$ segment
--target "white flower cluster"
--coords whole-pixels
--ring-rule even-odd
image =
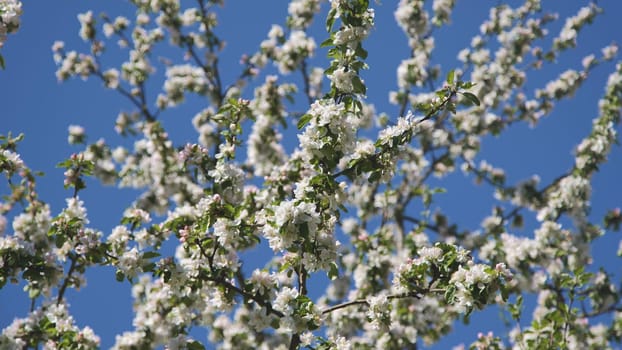
[[[283,287],[278,293],[275,299],[273,307],[277,310],[282,312],[287,315],[292,316],[295,310],[295,306],[294,303],[299,294],[297,290],[289,287]]]
[[[314,39],[310,37],[302,30],[292,30],[286,40],[285,35],[282,27],[274,24],[268,35],[268,39],[261,43],[261,51],[253,56],[250,60],[252,64],[262,67],[266,64],[268,59],[272,59],[278,67],[280,74],[287,74],[297,69],[306,58],[313,56],[316,46]]]
[[[313,158],[320,159],[346,155],[353,151],[355,147],[356,131],[359,122],[354,114],[346,112],[344,104],[337,104],[332,100],[318,100],[312,104],[308,113],[311,117],[310,121],[303,133],[298,135],[299,142],[303,152],[303,156],[306,161],[310,161]]]
[[[281,202],[275,209],[274,222],[276,226],[267,225],[264,229],[264,235],[268,240],[271,248],[275,251],[284,251],[291,247],[299,237],[302,225],[307,231],[309,236],[313,237],[317,231],[320,220],[319,214],[316,210],[314,203],[306,202],[296,203],[292,200]]]
[[[262,114],[256,117],[248,143],[248,163],[253,166],[255,175],[260,176],[268,175],[280,165],[284,163],[286,156],[284,149],[280,143],[282,137],[280,133],[273,128],[273,121],[267,116]]]
[[[230,250],[239,249],[239,243],[238,241],[240,236],[239,227],[242,220],[236,219],[237,220],[232,220],[225,218],[218,218],[213,226],[214,230],[214,235],[218,241],[219,245],[226,249]]]
[[[10,174],[17,173],[24,168],[24,163],[19,154],[7,149],[1,151],[0,156],[0,166],[4,169]]]
[[[110,38],[114,33],[121,32],[130,26],[130,22],[127,18],[122,16],[118,16],[111,22],[106,22],[102,27],[104,35],[108,38]]]
[[[136,86],[139,85],[146,80],[149,75],[155,71],[147,57],[146,53],[136,50],[132,50],[129,54],[129,60],[123,63],[121,70],[122,78],[127,81],[132,85]],[[146,38],[145,38],[145,40],[151,40]],[[140,37],[142,38],[142,34]]]
[[[608,118],[598,118],[593,121],[593,126],[591,134],[587,137],[577,146],[575,164],[576,168],[587,172],[591,172],[595,170],[598,163],[605,161],[608,154],[613,143],[616,142],[617,132],[613,125],[613,121]],[[619,71],[622,65],[618,64],[618,70],[610,75],[607,86],[607,90],[614,93],[622,87],[622,73]],[[607,100],[601,100],[601,106],[602,112],[607,112]]]
[[[64,43],[58,41],[53,44],[52,49],[54,53],[54,60],[59,66],[56,72],[56,76],[59,81],[63,81],[73,76],[79,76],[83,79],[87,79],[92,73],[98,69],[95,59],[91,55],[83,54],[78,54],[76,51],[64,52]]]
[[[416,118],[410,111],[406,116],[398,118],[396,125],[390,126],[381,130],[378,136],[378,144],[389,147],[394,147],[400,144],[400,139],[406,137],[410,134],[414,132],[420,123],[420,118]]]
[[[320,0],[294,0],[289,3],[288,8],[288,25],[293,29],[304,29],[310,26],[312,22],[314,15],[319,12],[320,8]]]
[[[70,223],[75,222],[76,227],[73,229],[78,232],[69,234],[61,231],[60,234],[65,234],[69,238],[64,241],[63,245],[54,249],[57,259],[64,262],[67,258],[68,254],[72,250],[81,255],[85,255],[99,247],[100,243],[101,233],[85,227],[89,222],[84,204],[78,197],[66,198],[67,207],[61,213],[57,219],[61,219],[61,225],[66,225]]]
[[[148,76],[155,71],[148,57],[154,45],[164,39],[164,31],[159,27],[147,30],[141,26],[149,22],[145,14],[138,14],[136,21],[136,25],[131,33],[133,47],[128,54],[128,58],[121,66],[121,77],[136,88],[131,92],[138,95],[138,86],[147,79]],[[118,85],[118,70],[107,70],[109,76],[104,78],[105,85],[110,88],[116,88]],[[122,17],[116,19],[112,24],[114,30],[121,31],[129,21]],[[124,35],[117,43],[123,48],[129,45],[128,39]],[[109,27],[104,27],[104,35],[110,31]]]
[[[561,212],[566,211],[580,219],[587,214],[583,211],[588,208],[591,191],[591,185],[588,179],[577,176],[571,175],[561,179],[553,192],[549,195],[549,199],[546,206],[539,211],[537,216],[540,221],[548,219],[552,220],[556,219]]]
[[[88,11],[85,13],[78,15],[78,19],[80,23],[81,27],[79,34],[84,41],[88,41],[94,39],[95,35],[96,35],[95,22],[94,16],[92,11]]]
[[[13,33],[17,31],[19,27],[20,23],[20,17],[22,13],[22,5],[21,1],[17,0],[0,0],[0,48],[2,48],[7,38],[7,34]]]
[[[196,317],[195,312],[185,303],[175,303],[172,298],[174,291],[169,284],[164,284],[160,280],[152,281],[147,277],[143,277],[132,288],[133,297],[142,305],[137,310],[133,322],[136,331],[127,332],[116,336],[116,342],[112,349],[123,350],[139,347],[152,347],[158,344],[162,344],[169,348],[177,349],[189,340],[187,336],[176,331],[180,327],[190,324]],[[184,294],[176,294],[181,298]],[[188,303],[195,300],[189,299]]]
[[[119,271],[120,271],[129,279],[135,278],[138,274],[142,272],[142,266],[143,262],[140,254],[136,247],[134,247],[122,253],[118,258],[116,265]]]
[[[557,79],[549,82],[546,86],[544,90],[536,90],[536,97],[539,98],[546,97],[550,99],[559,99],[565,96],[572,96],[578,88],[585,78],[585,74],[583,74],[574,70],[567,70],[560,75]]]
[[[42,306],[30,313],[28,318],[16,319],[6,328],[2,332],[0,336],[0,348],[5,349],[18,349],[27,348],[35,342],[42,344],[44,349],[57,349],[66,346],[65,342],[59,343],[61,339],[71,343],[74,347],[87,349],[98,348],[100,344],[100,339],[91,328],[87,326],[81,329],[75,325],[75,321],[69,313],[67,306],[63,303],[49,303]]]
[[[535,240],[524,237],[519,237],[506,233],[502,233],[501,236],[502,248],[505,253],[504,261],[508,264],[510,268],[519,268],[522,263],[531,259],[535,259],[538,255],[538,245]],[[489,260],[493,260],[492,257],[496,245],[496,241],[490,241],[482,247],[479,254],[482,259]]]
[[[578,33],[584,25],[591,23],[596,15],[602,10],[593,3],[588,6],[582,7],[576,15],[568,18],[560,32],[558,37],[554,39],[554,46],[559,49],[563,49],[576,46],[576,41]]]
[[[204,147],[209,148],[213,147],[218,142],[220,135],[218,134],[217,125],[212,119],[215,113],[214,109],[211,107],[207,107],[199,112],[193,117],[192,122],[193,125],[198,134],[198,140],[200,145]]]
[[[342,67],[335,70],[335,71],[328,75],[328,77],[334,85],[338,90],[344,93],[353,93],[354,91],[353,79],[357,76],[356,72],[350,70],[348,71],[343,67]]]
[[[368,310],[366,314],[371,321],[371,326],[378,330],[382,330],[386,331],[391,322],[390,315],[390,303],[386,295],[382,294],[368,298],[367,302],[368,304]]]
[[[164,86],[165,96],[160,97],[161,100],[166,101],[168,106],[174,106],[183,102],[185,92],[192,92],[203,96],[208,90],[208,81],[203,70],[199,67],[186,64],[168,67],[166,71],[166,79]],[[164,105],[164,101],[160,103]]]
[[[403,60],[398,67],[397,72],[397,76],[398,86],[402,89],[406,89],[411,85],[422,86],[428,78],[428,70],[430,54],[434,46],[434,42],[432,38],[429,38],[422,41],[420,46],[415,50],[413,50],[413,57]]]
[[[502,5],[500,6],[491,7],[489,11],[489,20],[484,22],[480,27],[480,32],[483,34],[491,34],[498,31],[510,28],[514,19],[515,19],[518,14],[518,11],[514,11],[507,5]]]
[[[455,5],[455,0],[434,0],[432,7],[434,13],[434,17],[432,19],[432,23],[439,26],[445,23],[449,23],[451,14]]]
[[[286,337],[284,332],[275,332],[269,341],[264,341],[261,331],[270,326],[270,322],[276,322],[274,315],[266,315],[266,310],[242,308],[238,308],[231,319],[224,315],[220,315],[213,320],[209,325],[210,330],[208,340],[213,343],[218,343],[224,349],[240,349],[238,348],[251,349],[256,348],[261,350],[276,349],[286,343]]]
[[[501,349],[506,349],[500,337],[495,336],[491,331],[486,334],[480,332],[477,336],[477,340],[470,345],[469,349],[474,350]],[[465,350],[463,345],[462,348],[458,347],[454,348],[454,350],[458,350],[460,349]]]
[[[112,68],[103,72],[104,85],[108,88],[113,89],[115,89],[119,87],[119,78],[120,74],[118,70],[114,68]]]
[[[13,224],[14,236],[22,240],[32,242],[37,245],[42,245],[47,243],[47,239],[46,237],[52,220],[49,206],[45,205],[36,212],[25,212],[18,215],[13,219]]]
[[[275,294],[274,288],[277,284],[277,280],[275,276],[269,272],[256,269],[253,272],[250,278],[250,282],[253,286],[253,291],[259,294],[264,295],[270,296],[270,298],[274,298]]]
[[[512,270],[524,272],[516,275],[517,284],[526,290],[536,291],[542,288],[548,277],[555,279],[564,273],[563,266],[567,265],[569,269],[579,269],[591,260],[589,246],[583,242],[581,236],[574,235],[560,224],[554,221],[544,221],[534,233],[534,237],[521,237],[505,232],[501,234],[497,240],[490,240],[480,248],[479,255],[483,260],[492,261],[502,261]],[[530,272],[525,271],[525,266],[538,266],[538,268]],[[564,263],[560,257],[560,252],[564,252]]]
[[[469,80],[477,84],[470,91],[478,96],[483,105],[495,108],[505,104],[526,81],[526,74],[524,70],[519,64],[525,61],[527,54],[531,52],[539,58],[542,54],[542,49],[534,46],[536,40],[547,35],[545,25],[556,17],[552,16],[531,16],[539,12],[541,8],[540,1],[529,1],[516,8],[512,8],[507,5],[503,5],[491,8],[489,18],[480,27],[481,35],[476,36],[472,39],[470,48],[460,51],[458,58],[473,68]],[[535,123],[551,104],[532,100],[526,100],[518,91],[518,97],[523,101],[525,108],[520,117]],[[494,36],[501,45],[493,54],[490,50],[490,46],[487,41]],[[564,89],[556,98],[565,97],[572,90]],[[475,112],[480,113],[486,110],[477,108]],[[537,62],[533,65],[540,66],[542,62]],[[516,21],[520,18],[526,20]]]
[[[396,20],[402,29],[407,34],[409,38],[419,38],[423,36],[428,29],[429,16],[424,7],[424,0],[400,0],[400,1],[394,15]]]
[[[133,150],[124,157],[118,175],[120,179],[119,186],[134,188],[147,188],[147,192],[145,192],[137,204],[138,207],[147,210],[156,210],[160,212],[166,212],[169,203],[167,197],[169,196],[180,203],[186,200],[198,201],[203,195],[202,187],[198,184],[193,182],[189,177],[170,172],[171,169],[178,169],[183,167],[177,151],[172,147],[172,143],[163,131],[158,123],[137,123],[136,125],[143,134],[143,138],[135,141]],[[123,151],[115,150],[115,153],[126,153]]]
[[[529,345],[536,346],[545,346],[550,344],[550,335],[554,330],[554,325],[546,319],[550,315],[558,313],[556,300],[557,294],[550,290],[543,290],[538,294],[537,305],[533,312],[534,324],[538,324],[538,327],[530,326],[521,330],[517,327],[510,332],[510,336],[517,347],[524,347]],[[566,333],[563,344],[569,348],[576,349],[602,349],[611,348],[608,338],[608,334],[610,330],[607,326],[601,323],[590,325],[588,317],[576,317],[566,325],[568,329],[574,330]],[[616,312],[615,317],[619,318]]]
[[[455,296],[454,305],[459,312],[463,313],[474,308],[476,306],[472,291],[473,290],[484,290],[493,279],[492,274],[485,270],[489,267],[487,265],[470,263],[466,269],[460,266],[458,270],[452,274],[450,281],[457,289]]]
[[[315,99],[319,98],[322,94],[322,84],[324,77],[324,69],[317,67],[315,67],[310,70],[309,77],[309,90],[308,94],[311,99]]]
[[[295,92],[295,87],[289,84],[278,85],[276,76],[267,76],[264,84],[255,89],[255,97],[249,106],[255,116],[255,121],[252,126],[252,131],[248,138],[248,144],[247,163],[253,167],[255,175],[260,176],[265,176],[270,174],[281,165],[285,163],[286,159],[285,151],[281,143],[282,136],[276,126],[277,122],[283,123],[286,115],[282,100],[291,93]]]
[[[299,299],[300,295],[298,291],[290,287],[284,286],[278,291],[273,305],[274,309],[281,312],[285,315],[281,320],[281,325],[280,330],[286,332],[300,332],[307,329],[307,324],[310,323],[318,325],[321,321],[322,317],[320,309],[312,303],[308,303],[304,306],[299,305]]]
[[[234,164],[226,162],[218,162],[213,170],[209,171],[208,175],[213,178],[215,183],[219,184],[223,184],[222,197],[225,202],[238,205],[241,201],[243,196],[243,190],[245,174],[244,171]]]
[[[70,125],[68,129],[69,132],[68,141],[69,144],[74,144],[83,143],[85,138],[85,131],[83,127],[78,125]]]
[[[371,10],[369,10],[363,20],[363,26],[348,26],[340,28],[340,30],[335,33],[333,40],[333,45],[346,45],[350,49],[354,50],[358,44],[367,38],[373,25],[374,17],[374,12]]]
[[[617,54],[618,50],[618,45],[614,43],[611,44],[603,48],[602,51],[603,59],[606,60],[610,60],[614,58]]]

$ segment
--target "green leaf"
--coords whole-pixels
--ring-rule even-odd
[[[329,11],[326,22],[326,28],[327,32],[331,32],[334,22],[337,11],[338,10],[333,8]]]
[[[334,261],[330,264],[330,268],[328,272],[328,276],[330,280],[335,280],[338,276],[339,273],[337,265]]]
[[[299,230],[299,234],[305,239],[309,237],[309,229],[307,221],[302,223],[298,225]]]
[[[189,341],[186,345],[188,350],[205,350],[205,349],[204,345],[199,342],[195,340],[190,342]]]
[[[143,254],[143,258],[145,259],[149,259],[153,258],[161,256],[160,255],[160,253],[153,251],[148,251]]]
[[[55,240],[55,244],[57,248],[61,248],[66,241],[67,240],[65,235],[56,235]]]
[[[122,282],[125,277],[125,276],[122,271],[118,270],[117,270],[115,274],[115,277],[118,282]]]
[[[509,292],[508,288],[504,285],[501,285],[500,288],[502,300],[506,303],[509,297]]]
[[[445,193],[448,191],[444,188],[440,187],[436,187],[431,190],[431,192],[435,194],[438,193]]]
[[[359,43],[355,51],[356,56],[357,56],[363,59],[366,59],[368,55],[368,52],[362,47],[361,43]]]
[[[377,181],[381,178],[381,174],[382,175],[380,171],[373,171],[370,175],[368,179],[369,184],[370,183],[373,183]]]
[[[313,116],[310,114],[304,114],[300,119],[297,124],[297,128],[300,129],[301,129],[309,123]]]
[[[338,67],[338,65],[334,63],[330,63],[332,64],[326,69],[325,68],[324,74],[327,75],[332,74]]]
[[[278,318],[273,318],[271,322],[270,321],[270,326],[275,329],[278,329],[280,326],[280,319]]]
[[[34,299],[38,297],[41,293],[40,289],[36,288],[35,288],[28,290],[28,294],[30,299]]]
[[[522,307],[523,299],[522,295],[518,295],[515,303],[509,305],[509,310],[511,315],[513,319],[517,320],[520,319],[520,316],[522,312]]]
[[[63,161],[56,164],[56,167],[59,168],[68,168],[72,166],[72,161],[69,159],[67,159]]]
[[[449,85],[453,85],[454,82],[455,70],[450,70],[447,75],[446,80],[447,84]]]
[[[333,40],[332,36],[328,38],[320,44],[320,47],[324,47],[333,46]]]
[[[364,94],[366,93],[366,87],[358,76],[355,76],[352,80],[354,91],[355,93]]]
[[[458,83],[458,87],[461,88],[465,89],[469,89],[477,84],[472,82],[466,81],[468,82],[463,82],[459,81]]]
[[[466,92],[462,92],[461,94],[466,97],[469,101],[475,105],[480,106],[480,102],[476,95],[472,94],[474,93]]]
[[[286,263],[283,263],[280,267],[278,271],[281,272],[286,271],[284,270],[290,269],[291,265],[292,264],[288,262],[284,262]]]
[[[45,316],[39,323],[39,327],[47,333],[56,329],[56,327],[55,323],[51,322],[47,316]]]
[[[148,272],[153,272],[155,270],[156,264],[154,263],[147,263],[142,266],[143,271]]]

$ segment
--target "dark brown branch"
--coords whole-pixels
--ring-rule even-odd
[[[62,301],[67,288],[72,277],[72,275],[75,270],[77,266],[77,259],[74,255],[70,256],[71,262],[71,264],[63,283],[59,289],[59,293],[58,295],[56,304],[59,305]]]
[[[308,274],[306,270],[302,264],[296,271],[298,278],[298,291],[300,295],[307,295],[307,287],[306,283]],[[289,347],[289,350],[296,350],[301,342],[299,333],[294,333],[292,335]]]
[[[240,288],[232,284],[223,278],[219,277],[212,277],[208,276],[206,279],[237,293],[243,297],[254,302],[258,305],[262,307],[266,308],[267,312],[275,315],[281,318],[286,316],[281,312],[272,308],[272,303],[268,302],[257,296],[247,292]]]
[[[439,232],[439,228],[437,225],[433,225],[423,222],[423,221],[408,215],[403,215],[400,217],[405,220],[424,227],[435,232]]]
[[[415,126],[418,125],[431,118],[446,107],[447,103],[456,96],[456,92],[451,92],[437,107],[429,111],[424,117],[420,119],[415,122]],[[342,170],[332,175],[333,179],[338,177],[346,174],[353,170],[354,166],[353,167],[349,167]],[[375,153],[369,156],[369,157],[372,162],[374,161],[382,155],[382,153]]]
[[[309,76],[307,71],[307,67],[306,60],[303,60],[301,64],[301,70],[303,78],[304,90],[304,92],[307,97],[307,99],[310,106],[313,102],[313,100],[310,94],[310,89]]]
[[[603,315],[614,311],[621,312],[622,312],[622,306],[615,304],[610,305],[612,306],[598,310],[594,310],[590,312],[585,311],[584,309],[582,317],[591,318]]]
[[[428,292],[437,293],[446,291],[442,289],[427,289],[420,292],[413,292],[400,294],[396,294],[387,296],[388,300],[411,298],[421,299],[423,293]],[[358,299],[356,300],[350,301],[338,304],[327,308],[322,311],[322,314],[327,314],[337,310],[351,306],[357,305],[361,305],[363,304],[369,306],[369,302],[365,299]]]
[[[285,316],[282,312],[273,309],[271,303],[262,299],[260,296],[249,293],[238,287],[232,284],[228,281],[222,277],[214,276],[206,276],[206,279],[213,282],[234,292],[249,300],[251,300],[261,307],[265,307],[268,313],[271,313],[281,318]],[[213,267],[213,261],[214,255],[212,255],[208,255],[204,248],[202,246],[200,240],[196,244],[200,251],[202,256],[208,259],[208,269],[211,274],[217,274]],[[214,248],[214,253],[215,255],[216,250]]]

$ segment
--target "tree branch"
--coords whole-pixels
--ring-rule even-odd
[[[69,284],[71,277],[77,266],[77,259],[74,255],[70,256],[71,262],[71,264],[69,270],[65,279],[64,279],[63,283],[59,289],[59,293],[58,295],[56,304],[59,305],[61,302],[64,296],[66,290]]]
[[[208,255],[204,248],[202,246],[200,241],[196,243],[201,253],[201,255],[208,259],[208,266],[210,275],[206,276],[206,279],[213,282],[234,292],[249,300],[251,300],[261,307],[265,307],[268,313],[271,313],[281,318],[285,315],[281,312],[272,308],[272,304],[270,302],[266,301],[259,296],[249,293],[238,287],[232,284],[228,281],[222,277],[209,276],[212,274],[216,275],[216,272],[212,266],[214,255],[212,255]],[[214,248],[214,253],[215,255],[216,250]]]
[[[240,288],[232,284],[223,278],[221,277],[215,277],[207,276],[206,279],[237,293],[247,299],[251,300],[260,306],[265,307],[268,313],[271,313],[280,318],[286,316],[281,312],[272,308],[272,304],[264,300],[257,296],[247,292]]]
[[[435,293],[444,292],[446,290],[442,289],[432,288],[434,289],[427,289],[421,292],[412,292],[399,294],[395,294],[387,296],[388,300],[412,298],[420,299],[424,292],[431,292]],[[358,299],[346,302],[335,305],[323,310],[321,314],[327,314],[337,310],[351,306],[364,304],[369,306],[369,302],[365,299]]]

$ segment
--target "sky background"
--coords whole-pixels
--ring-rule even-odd
[[[63,171],[54,165],[80,149],[67,145],[67,127],[72,124],[83,125],[91,142],[103,137],[110,145],[130,145],[132,140],[123,139],[114,132],[114,122],[119,111],[133,108],[119,93],[104,89],[98,81],[72,80],[61,84],[57,82],[51,48],[55,40],[65,41],[67,50],[88,51],[78,34],[77,14],[91,9],[96,14],[105,11],[111,17],[122,14],[133,20],[133,8],[125,1],[100,1],[60,0],[56,1],[25,1],[21,27],[18,33],[10,35],[2,51],[7,68],[0,72],[0,135],[25,133],[26,137],[19,147],[22,158],[31,169],[44,171],[46,175],[38,180],[39,197],[50,204],[53,215],[57,215],[72,191],[63,189]],[[573,99],[559,103],[554,113],[546,118],[534,129],[522,124],[514,127],[497,138],[485,138],[479,160],[485,159],[494,165],[507,170],[508,184],[539,174],[544,185],[573,165],[572,149],[590,132],[592,119],[597,116],[597,103],[613,64],[606,64],[597,68]],[[68,291],[67,298],[78,324],[91,326],[101,338],[103,349],[114,344],[114,336],[132,328],[132,303],[129,284],[116,282],[112,268],[93,268],[87,275],[87,286],[78,292]],[[274,22],[284,26],[288,1],[278,0],[262,1],[241,0],[228,2],[219,12],[220,27],[215,32],[228,43],[221,57],[221,73],[226,86],[240,73],[239,59],[242,53],[254,53]],[[396,88],[395,69],[401,60],[410,56],[405,37],[394,20],[395,2],[386,0],[379,4],[372,4],[376,11],[376,27],[364,44],[369,52],[368,63],[371,69],[362,73],[368,89],[368,101],[394,118],[399,108],[388,104],[388,92]],[[621,0],[605,0],[598,3],[606,11],[579,36],[578,48],[536,75],[530,74],[527,88],[541,86],[568,68],[580,69],[580,60],[590,52],[600,56],[600,49],[615,40],[622,45]],[[469,44],[471,37],[478,33],[479,24],[488,16],[488,6],[499,2],[481,1],[458,1],[451,26],[435,31],[436,43],[432,61],[441,65],[444,72],[460,65],[456,58],[458,52]],[[448,193],[438,197],[436,203],[454,222],[474,230],[491,211],[492,189],[475,185],[459,171],[437,183],[449,189]],[[80,194],[88,211],[91,226],[107,234],[119,221],[122,212],[133,200],[135,192],[104,187],[90,180],[88,189]],[[593,179],[592,216],[598,223],[607,210],[621,205],[622,150],[615,146],[608,162]],[[188,105],[168,110],[161,118],[177,145],[197,141],[190,120],[201,107],[199,99],[190,99]],[[16,317],[26,317],[30,303],[20,286],[9,285],[0,291],[0,328],[4,328]],[[617,233],[608,233],[594,244],[595,264],[606,266],[620,278],[619,261],[614,259],[620,238]],[[492,310],[471,317],[476,330],[502,332],[506,329],[498,320],[498,311]],[[476,338],[474,328],[457,325],[457,332],[433,348],[441,349],[464,342],[468,344]],[[575,13],[586,1],[544,1],[562,18]],[[323,18],[319,18],[312,32],[318,45],[326,38]],[[326,67],[325,50],[318,49],[313,64]],[[124,58],[111,49],[111,55],[104,58],[104,62],[118,63]],[[245,97],[252,97],[252,86],[265,80],[260,76],[245,91]],[[555,35],[564,23],[561,19],[549,28]],[[198,332],[197,339],[205,340],[205,333]],[[284,78],[299,83],[299,76]],[[320,290],[323,282],[317,279],[315,286]],[[530,235],[529,224],[524,234]]]

